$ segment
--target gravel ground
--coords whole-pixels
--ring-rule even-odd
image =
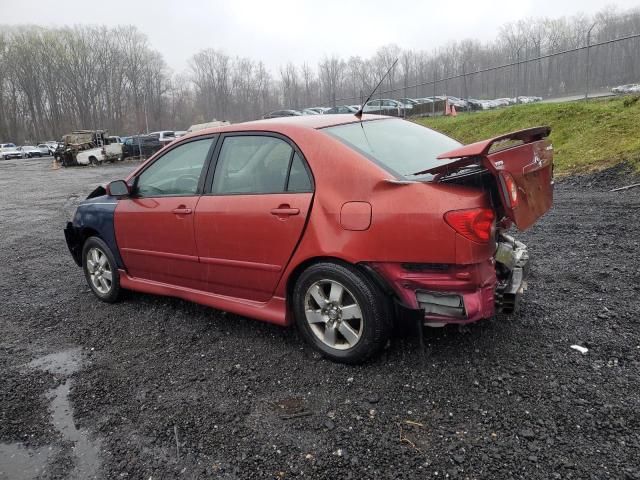
[[[639,209],[640,188],[611,194],[609,188],[635,180],[619,169],[593,176],[568,179],[557,184],[555,209],[521,238],[528,244],[535,263],[520,313],[508,319],[485,321],[469,327],[426,330],[424,351],[411,336],[398,336],[379,358],[357,368],[324,361],[303,344],[295,329],[284,329],[174,299],[130,293],[120,304],[108,305],[95,300],[67,251],[62,230],[76,203],[97,183],[125,176],[135,163],[52,170],[45,160],[0,161],[0,293],[0,478],[127,478],[138,479],[183,478],[542,478],[640,478],[640,301]],[[569,347],[575,344],[588,348],[584,354]]]

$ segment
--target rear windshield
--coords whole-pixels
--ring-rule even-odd
[[[462,146],[460,143],[442,134],[409,121],[398,119],[381,119],[347,124],[330,127],[323,130],[384,168],[397,177],[414,180],[429,179],[430,175],[417,176],[412,174],[448,163],[452,160],[436,160],[437,155]]]

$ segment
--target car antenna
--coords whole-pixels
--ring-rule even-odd
[[[396,58],[392,65],[391,65],[387,71],[382,77],[376,86],[371,92],[364,103],[361,105],[359,110],[355,114],[356,117],[361,120],[363,113],[363,109],[364,107],[375,93],[381,84],[395,66],[398,61],[398,58]]]

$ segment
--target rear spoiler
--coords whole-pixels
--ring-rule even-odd
[[[546,138],[550,134],[551,128],[547,126],[541,126],[517,131],[489,139],[470,144],[464,146],[439,155],[436,159],[448,159],[483,156],[486,156],[494,144],[498,142],[510,140],[519,140],[526,144]]]

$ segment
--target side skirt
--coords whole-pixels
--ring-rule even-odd
[[[285,298],[275,297],[266,302],[259,302],[220,295],[202,291],[129,276],[126,271],[119,269],[121,288],[146,293],[175,297],[221,310],[282,326],[288,326],[291,322],[286,314],[287,310]]]

